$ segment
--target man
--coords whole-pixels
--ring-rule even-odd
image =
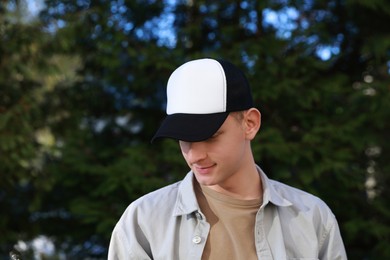
[[[165,137],[178,140],[183,156],[191,170],[182,181],[163,188],[148,194],[131,203],[117,224],[113,232],[109,249],[109,259],[276,259],[346,259],[346,255],[336,219],[326,204],[317,197],[278,182],[269,179],[256,164],[251,149],[251,143],[260,128],[262,114],[254,107],[249,85],[243,73],[231,63],[222,60],[200,59],[187,62],[175,70],[170,77],[167,86],[167,115],[153,139]]]

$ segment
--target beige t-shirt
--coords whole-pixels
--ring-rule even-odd
[[[209,235],[207,239],[202,259],[257,259],[254,237],[254,230],[256,214],[262,203],[262,198],[251,200],[242,200],[230,197],[215,191],[205,186],[195,185],[196,196],[200,207],[211,227]]]

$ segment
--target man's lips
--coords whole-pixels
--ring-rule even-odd
[[[193,165],[194,170],[198,173],[202,174],[206,174],[210,172],[211,172],[211,171],[214,167],[217,164],[213,164],[211,165]]]

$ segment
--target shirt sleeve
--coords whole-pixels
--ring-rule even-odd
[[[130,205],[116,225],[112,233],[108,253],[108,260],[115,260],[132,259],[143,260],[152,259],[151,254],[150,246],[148,241],[139,225],[138,221],[138,217],[137,210],[134,204]]]
[[[333,222],[332,222],[328,233],[325,235],[321,244],[319,255],[319,259],[324,260],[332,259],[333,260],[346,260],[347,258],[346,252],[337,221],[335,217],[333,217]]]

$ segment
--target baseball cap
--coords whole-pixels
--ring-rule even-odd
[[[205,140],[211,137],[219,129],[226,119],[230,112],[246,110],[253,107],[253,101],[249,84],[243,72],[230,62],[224,60],[207,58],[203,58],[186,62],[175,70],[171,75],[167,84],[167,100],[166,117],[152,139],[152,142],[159,138],[170,138],[183,141],[192,142],[196,142]]]

